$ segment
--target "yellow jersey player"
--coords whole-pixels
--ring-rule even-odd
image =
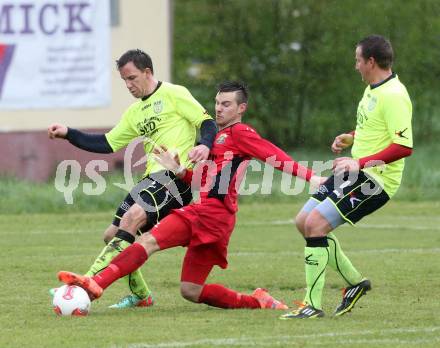
[[[305,256],[305,267],[307,290],[305,299],[298,309],[281,317],[283,319],[320,317],[324,315],[321,304],[327,264],[339,273],[347,285],[343,293],[343,298],[333,315],[339,316],[349,312],[362,295],[371,289],[371,282],[361,275],[346,256],[332,230],[344,223],[354,224],[362,218],[383,206],[396,192],[401,182],[404,165],[404,157],[411,155],[413,146],[411,121],[412,115],[412,104],[406,88],[392,70],[393,52],[390,42],[382,36],[372,35],[361,40],[356,46],[356,67],[362,78],[368,85],[358,106],[356,128],[354,132],[337,136],[332,145],[333,152],[338,153],[352,145],[352,157],[339,157],[334,162],[334,175],[327,180],[304,206],[296,218],[296,226],[306,239]]]
[[[149,55],[140,49],[126,51],[116,62],[121,77],[130,93],[138,100],[127,109],[118,124],[106,134],[90,134],[58,124],[49,125],[48,134],[50,138],[64,138],[75,146],[87,151],[102,153],[112,153],[124,148],[133,140],[139,137],[143,137],[145,154],[147,158],[145,175],[119,205],[112,223],[104,233],[104,240],[107,244],[86,274],[93,275],[105,268],[115,256],[134,242],[137,231],[148,231],[172,210],[188,204],[192,199],[190,186],[162,167],[150,156],[155,146],[163,145],[177,152],[185,165],[207,159],[217,132],[215,121],[190,93],[185,87],[159,81],[154,76],[153,64]],[[153,305],[153,298],[139,270],[126,278],[132,292],[111,308],[143,307]],[[201,139],[196,147],[195,144],[197,129],[200,129]]]

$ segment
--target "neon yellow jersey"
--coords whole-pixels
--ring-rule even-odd
[[[390,78],[375,86],[368,86],[365,90],[363,97],[359,103],[357,111],[357,123],[352,151],[352,157],[356,159],[371,155],[380,152],[393,143],[412,148],[413,145],[411,119],[412,119],[412,106],[410,98],[405,87],[399,80],[397,75],[393,74]],[[390,197],[394,195],[399,187],[401,182],[404,165],[404,158],[394,162],[381,166],[364,169],[364,172],[370,175],[375,179],[383,186],[385,191]]]
[[[178,153],[183,166],[189,166],[188,153],[194,147],[196,138],[196,128],[200,128],[202,121],[213,118],[207,112],[196,100],[185,87],[165,82],[159,82],[158,86],[152,94],[134,103],[126,110],[118,124],[105,135],[114,152],[126,146],[135,138],[143,137],[144,148],[147,158],[145,175],[165,169],[156,162],[151,154],[155,145],[164,145],[169,149]]]

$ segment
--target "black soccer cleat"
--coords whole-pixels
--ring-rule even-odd
[[[314,307],[305,303],[298,303],[298,308],[279,317],[283,320],[292,319],[308,319],[324,317],[324,313],[322,310],[314,308]]]
[[[371,290],[371,283],[368,279],[364,279],[364,280],[357,284],[353,286],[343,289],[343,298],[341,304],[338,306],[333,314],[335,316],[340,316],[346,313],[351,311],[354,306],[361,296],[365,295],[367,291]]]

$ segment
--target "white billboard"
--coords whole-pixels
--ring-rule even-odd
[[[111,70],[110,13],[109,0],[0,0],[0,109],[86,108],[108,106],[111,99]]]

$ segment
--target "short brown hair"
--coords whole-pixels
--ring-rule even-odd
[[[118,70],[127,64],[127,63],[132,62],[139,70],[143,70],[147,68],[151,69],[151,73],[154,73],[153,69],[153,65],[151,57],[143,51],[139,49],[133,49],[124,53],[116,62],[117,68]]]
[[[380,68],[384,69],[388,69],[392,67],[394,56],[393,50],[390,41],[384,37],[379,35],[372,35],[365,38],[358,42],[357,47],[361,47],[362,53],[362,57],[366,60],[373,57]]]
[[[218,93],[223,92],[237,92],[237,104],[246,103],[247,103],[248,99],[248,90],[245,84],[240,82],[234,81],[225,81],[218,85]]]

